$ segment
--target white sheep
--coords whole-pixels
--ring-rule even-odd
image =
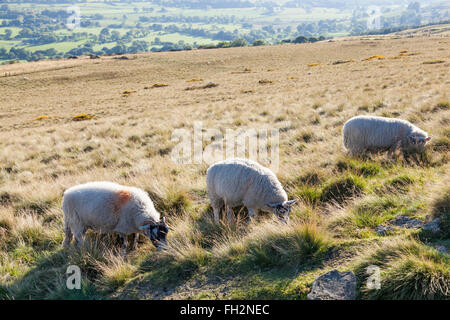
[[[292,205],[298,200],[288,201],[287,195],[275,174],[270,170],[251,160],[235,158],[217,162],[209,167],[206,174],[207,191],[214,213],[214,220],[218,223],[220,212],[224,206],[229,222],[233,219],[232,207],[243,205],[248,209],[250,220],[259,209],[273,213],[281,220],[287,222]]]
[[[398,147],[405,151],[422,151],[427,143],[431,139],[426,132],[415,126],[406,120],[372,116],[357,116],[350,119],[344,124],[343,131],[343,143],[345,147],[351,154],[356,155],[366,152],[376,152],[389,150],[389,153],[394,152]]]
[[[91,182],[69,188],[64,193],[62,207],[64,212],[65,236],[62,247],[67,247],[71,242],[74,234],[77,246],[83,244],[85,232],[89,228],[102,233],[118,233],[123,240],[122,250],[125,254],[127,247],[127,236],[135,233],[134,247],[136,247],[139,232],[143,232],[152,242],[159,251],[166,245],[166,237],[168,230],[164,217],[161,221],[160,216],[146,192],[138,188],[124,186],[110,182]]]

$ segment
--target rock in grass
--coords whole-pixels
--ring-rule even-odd
[[[318,277],[313,283],[311,291],[307,296],[307,300],[354,300],[356,297],[356,278],[353,272],[347,271],[340,272],[337,270],[333,270],[329,272]]]
[[[446,246],[437,244],[438,245],[433,246],[435,247],[437,251],[444,253],[447,253],[448,251]]]
[[[395,225],[399,227],[411,229],[415,228],[419,228],[423,226],[423,221],[403,215],[400,215],[395,218],[391,220],[390,219],[390,223]]]
[[[441,219],[437,218],[431,221],[432,222],[426,223],[423,227],[423,229],[430,231],[434,233],[436,233],[440,232],[440,220]]]
[[[447,253],[448,251],[446,246],[442,245],[435,245],[435,248],[439,251],[443,253]]]
[[[395,229],[391,226],[378,225],[376,229],[376,233],[381,236],[384,236],[388,234],[389,232],[394,230]]]

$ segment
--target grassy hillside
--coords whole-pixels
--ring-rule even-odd
[[[358,278],[359,299],[448,299],[450,278],[449,255],[436,250],[437,245],[449,247],[450,195],[450,115],[449,40],[441,37],[412,38],[366,37],[310,44],[202,50],[129,55],[129,61],[112,58],[46,61],[0,66],[2,95],[0,109],[0,297],[10,299],[60,298],[221,299],[305,299],[315,277],[334,268],[354,271]],[[235,210],[239,217],[235,223],[214,225],[205,186],[206,164],[179,165],[171,160],[170,153],[175,144],[170,138],[177,127],[192,130],[194,121],[202,121],[205,129],[280,128],[280,164],[277,174],[291,198],[297,197],[302,200],[294,207],[289,225],[280,224],[267,214],[260,213],[256,222],[248,227],[245,209]],[[62,192],[72,185],[94,180],[108,180],[144,188],[170,223],[169,250],[157,253],[147,239],[125,261],[116,254],[116,238],[89,233],[87,246],[81,250],[59,248],[63,238]],[[348,158],[342,145],[341,128],[347,119],[360,113],[404,118],[426,130],[433,138],[427,153],[417,157],[389,159],[385,154],[363,159]],[[422,230],[396,228],[386,236],[377,235],[375,228],[401,214],[425,220],[441,217],[441,232],[433,235]],[[79,265],[83,275],[82,291],[69,291],[65,287],[67,265]],[[368,290],[365,284],[367,266],[373,264],[381,268],[381,290]],[[78,114],[93,115],[80,122],[72,119]],[[215,87],[201,88],[209,82],[216,83]],[[168,85],[153,88],[155,82]],[[188,82],[192,78],[204,79],[197,82]]]

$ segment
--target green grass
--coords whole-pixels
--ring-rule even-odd
[[[342,203],[356,196],[361,195],[366,187],[366,183],[364,179],[350,174],[343,177],[338,178],[330,182],[323,188],[320,199],[323,202],[333,202]]]
[[[395,241],[376,250],[365,258],[355,269],[361,284],[360,297],[367,299],[392,299],[415,300],[442,299],[447,300],[450,295],[450,273],[449,256],[445,254],[440,253],[436,250],[410,239],[406,241],[402,240]],[[370,265],[375,265],[380,267],[381,275],[381,288],[378,290],[368,289],[364,284],[367,279],[366,268]]]

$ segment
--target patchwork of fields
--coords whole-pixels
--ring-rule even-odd
[[[450,278],[449,256],[450,236],[450,95],[450,42],[448,37],[357,37],[306,44],[133,54],[122,60],[107,56],[96,59],[53,60],[0,66],[0,133],[0,297],[19,299],[39,298],[242,299],[304,299],[316,277],[332,269],[354,271],[358,279],[358,298],[363,299],[448,299]],[[170,159],[176,142],[170,138],[177,127],[192,130],[194,121],[201,121],[204,128],[228,129],[249,128],[277,128],[280,132],[280,163],[277,175],[291,198],[299,198],[288,225],[281,224],[267,214],[260,213],[256,222],[248,228],[245,209],[235,210],[240,218],[234,223],[214,224],[205,186],[206,164],[180,165]],[[87,246],[81,250],[59,248],[63,238],[62,193],[69,186],[93,180],[106,180],[145,188],[169,223],[168,250],[158,253],[147,239],[125,260],[116,254],[116,238],[89,233]],[[343,149],[341,133],[343,122],[359,113],[404,118],[427,131],[433,139],[426,154],[409,158],[391,159],[382,154],[363,159],[349,158]],[[394,228],[389,234],[379,235],[376,230],[401,214],[427,222],[440,217],[440,233],[431,233],[421,229]],[[83,274],[82,290],[69,291],[65,286],[67,265],[79,265]],[[369,290],[365,285],[367,265],[378,265],[381,271],[381,290]]]
[[[194,8],[198,3],[187,3],[182,6],[168,3],[162,4],[143,2],[113,2],[93,1],[71,4],[65,3],[45,4],[33,3],[9,2],[0,6],[0,61],[25,60],[29,61],[73,55],[137,52],[178,50],[201,46],[214,46],[221,42],[244,38],[250,45],[259,39],[271,44],[294,40],[297,36],[333,38],[381,28],[418,25],[448,20],[449,6],[436,0],[418,8],[384,2],[378,6],[370,6],[366,2],[361,6],[350,4],[342,5],[339,9],[314,6],[285,7],[282,0],[278,5],[265,3],[250,7],[248,3],[236,8],[219,8],[208,6],[202,9]],[[79,24],[73,29],[68,26],[74,22],[75,8],[79,14]],[[371,26],[371,19],[379,19],[376,27]],[[20,52],[9,52],[13,48]],[[46,52],[49,48],[57,51]]]

